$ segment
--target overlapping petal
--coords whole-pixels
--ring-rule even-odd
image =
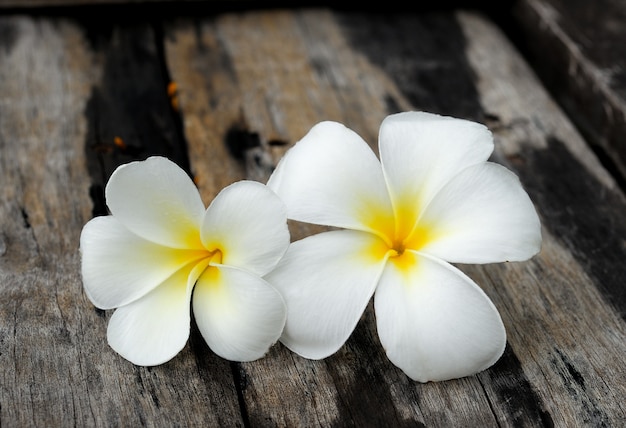
[[[81,268],[85,292],[94,305],[102,309],[110,309],[128,304],[149,292],[186,264],[204,256],[204,252],[196,250],[187,250],[168,248],[144,239],[131,232],[113,216],[101,216],[90,220],[81,231],[80,244],[82,263]]]
[[[371,234],[359,231],[339,230],[314,235],[293,243],[275,270],[265,278],[279,290],[286,302],[288,313],[284,332],[280,340],[283,344],[304,357],[314,359],[324,358],[336,352],[344,343],[355,328],[373,293],[384,265],[385,246],[380,239]]]
[[[243,361],[252,361],[262,357],[278,339],[284,326],[286,315],[285,305],[279,293],[263,279],[246,271],[223,265],[212,265],[199,278],[192,297],[194,315],[201,334],[213,352],[228,360]]]
[[[420,219],[420,223],[430,236],[421,250],[450,262],[471,263],[484,263],[525,260],[536,254],[540,250],[541,240],[540,222],[531,200],[522,187],[517,176],[503,166],[493,163],[485,162],[464,169],[441,189],[428,206]]]
[[[287,249],[290,239],[286,216],[286,207],[276,194],[260,183],[249,181],[240,181],[225,188],[216,196],[206,213],[201,232],[203,244],[208,250],[219,249],[223,255],[222,263],[231,266],[245,267],[249,271],[262,276],[274,268]]]
[[[198,264],[191,264],[181,269],[149,293],[140,299],[117,309],[110,319],[107,334],[109,345],[122,356],[136,365],[149,366],[161,364],[168,361],[183,349],[189,336],[190,326],[190,313],[189,308],[191,293],[195,280],[208,264],[208,259]]]
[[[391,258],[381,278],[375,297],[375,308],[379,338],[390,360],[410,377],[421,382],[446,380],[471,375],[484,370],[496,362],[503,353],[506,342],[505,330],[497,310],[487,296],[471,279],[449,264],[408,250],[402,257],[401,263],[396,263]]]
[[[474,122],[423,112],[405,112],[387,116],[382,123],[379,136],[379,149],[385,177],[395,209],[402,217],[402,224],[409,228],[413,226],[417,215],[442,186],[461,170],[471,165],[486,161],[492,152],[494,147],[491,132],[484,126]]]
[[[265,277],[283,294],[288,307],[287,323],[280,341],[303,357],[318,359],[331,355],[341,347],[353,330],[375,289],[375,308],[380,339],[391,361],[413,378],[420,381],[451,379],[471,375],[489,367],[502,355],[506,341],[505,330],[497,310],[482,290],[469,278],[447,262],[482,263],[528,259],[539,251],[541,239],[539,219],[530,200],[514,174],[499,165],[487,162],[493,150],[493,136],[485,126],[468,121],[419,112],[410,112],[389,116],[382,124],[379,137],[381,164],[377,161],[360,137],[338,124],[329,122],[318,125],[286,154],[268,184],[286,201],[289,218],[348,229],[308,237],[293,244],[275,270]],[[381,171],[385,189],[380,189]]]
[[[199,232],[205,208],[198,192],[190,177],[172,161],[161,157],[150,157],[144,161],[128,163],[117,168],[111,176],[106,187],[106,200],[111,213],[123,224],[134,233],[146,239],[159,244],[176,248],[198,249],[202,248],[198,231]]]
[[[287,152],[266,184],[279,195],[287,205],[289,218],[310,223],[360,230],[371,230],[374,223],[385,223],[392,218],[391,206],[379,161],[368,145],[355,132],[336,122],[321,122],[313,127],[306,136]]]
[[[224,188],[206,211],[192,180],[180,168],[166,158],[152,157],[144,161],[127,164],[117,168],[107,184],[106,197],[112,215],[93,219],[84,226],[81,237],[82,271],[86,293],[95,305],[104,309],[118,308],[110,319],[107,336],[111,347],[125,358],[137,365],[155,365],[168,361],[183,348],[189,336],[191,294],[197,283],[197,292],[193,304],[201,331],[211,347],[220,355],[230,360],[247,361],[260,358],[280,336],[286,319],[286,311],[283,298],[261,277],[276,265],[288,247],[290,239],[284,203],[274,192],[260,183],[243,181]]]

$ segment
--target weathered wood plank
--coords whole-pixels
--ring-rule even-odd
[[[623,194],[552,100],[542,91],[536,91],[539,83],[525,63],[512,53],[510,45],[493,37],[493,29],[474,17],[464,15],[462,21],[470,36],[468,55],[478,78],[482,105],[499,123],[493,123],[499,143],[498,158],[516,170],[537,205],[544,224],[544,246],[540,256],[523,265],[511,264],[487,267],[485,273],[494,285],[493,291],[502,297],[495,300],[506,308],[505,323],[509,328],[509,343],[520,360],[522,367],[556,425],[620,426],[626,418],[626,384],[616,380],[622,370],[626,331],[624,321],[626,309],[623,286],[626,274],[620,261],[624,254],[623,237],[626,232],[622,214],[626,206]],[[517,285],[503,288],[501,280]],[[606,245],[613,252],[606,261]]]
[[[88,122],[85,151],[92,185],[90,193],[94,202],[94,215],[107,214],[104,202],[104,187],[111,173],[121,164],[156,154],[169,158],[189,172],[188,156],[179,117],[172,103],[174,94],[162,58],[162,38],[149,23],[119,19],[116,24],[101,21],[96,18],[82,18],[78,21],[84,30],[92,55],[99,59],[101,76],[92,90],[85,109],[85,115]]]
[[[588,270],[596,261],[581,237],[580,228],[618,221],[620,210],[601,210],[575,202],[588,179],[594,182],[602,199],[623,206],[625,198],[559,109],[552,103],[533,74],[502,35],[478,16],[462,14],[458,23],[450,14],[411,16],[336,14],[326,11],[284,12],[221,15],[215,19],[183,21],[167,29],[166,51],[173,78],[178,82],[181,107],[191,154],[209,144],[221,151],[219,137],[207,143],[193,124],[213,120],[247,124],[246,132],[258,135],[257,145],[250,151],[277,160],[285,148],[266,144],[272,140],[295,142],[318,120],[340,120],[374,143],[379,122],[389,112],[413,107],[485,121],[493,128],[499,144],[496,159],[517,171],[527,185],[545,223],[545,244],[541,255],[529,263],[464,268],[482,285],[500,309],[509,331],[509,348],[497,366],[477,376],[441,384],[414,384],[387,362],[377,338],[371,309],[344,348],[323,362],[303,360],[277,345],[266,359],[242,365],[243,395],[252,425],[340,424],[357,425],[385,420],[394,424],[543,426],[616,425],[625,418],[623,382],[607,386],[620,370],[626,335],[622,317],[623,303],[611,297],[620,292],[622,273],[610,270],[601,278]],[[585,226],[575,222],[563,228],[550,197],[588,213]],[[242,176],[257,179],[268,174],[267,165],[244,160]],[[583,176],[573,182],[550,171],[565,161],[565,170],[577,171]],[[228,99],[233,104],[224,109],[220,103],[197,105],[196,100]],[[191,156],[192,168],[200,168],[208,160]],[[217,83],[225,76],[229,76],[224,94]],[[620,258],[623,246],[617,242],[610,246]],[[294,228],[296,238],[309,232]],[[222,131],[221,144],[225,144],[226,133]]]
[[[626,180],[626,145],[623,140],[626,130],[626,41],[626,3],[618,0],[580,1],[545,0],[525,0],[516,2],[512,14],[520,34],[517,40],[551,92],[561,103],[589,141],[597,146],[621,174],[620,181]]]
[[[626,416],[622,358],[626,346],[624,285],[624,196],[506,39],[486,20],[474,14],[430,13],[421,15],[336,13],[325,10],[226,13],[165,22],[165,32],[132,18],[101,26],[94,21],[22,16],[0,16],[0,208],[0,423],[6,426],[161,426],[206,424],[210,426],[421,426],[620,426]],[[362,134],[374,147],[379,123],[389,112],[416,108],[487,122],[497,138],[496,160],[516,170],[536,203],[545,228],[543,253],[527,263],[461,267],[484,288],[501,312],[510,336],[506,353],[494,367],[476,376],[443,383],[415,384],[387,361],[377,337],[371,307],[349,341],[337,354],[323,361],[306,361],[277,344],[263,360],[238,365],[221,360],[207,348],[194,327],[189,345],[172,362],[150,369],[134,367],[106,346],[106,326],[110,313],[95,310],[82,292],[77,249],[80,228],[94,214],[103,214],[101,187],[116,164],[157,153],[167,155],[194,174],[206,203],[229,182],[244,178],[265,181],[281,154],[319,120],[339,120]],[[294,240],[319,230],[293,224]],[[177,86],[177,104],[167,93],[170,74]]]
[[[135,367],[115,354],[106,344],[106,327],[109,315],[95,309],[82,292],[77,241],[83,224],[91,217],[90,188],[98,184],[87,172],[88,159],[97,148],[104,169],[91,170],[94,176],[109,173],[114,161],[128,161],[123,153],[117,153],[112,138],[127,129],[139,133],[125,138],[129,147],[152,144],[162,150],[164,145],[141,139],[155,139],[154,122],[164,123],[164,117],[150,118],[150,112],[167,111],[169,103],[158,67],[150,69],[158,57],[153,33],[141,26],[132,30],[114,27],[91,45],[85,34],[94,28],[69,20],[12,16],[0,18],[0,33],[11,36],[0,40],[0,269],[0,423],[4,426],[64,426],[221,425],[244,426],[230,364],[213,356],[197,333],[193,334],[189,345],[173,363],[152,369]],[[145,156],[156,150],[148,147],[137,155]],[[159,95],[166,106],[157,107]]]

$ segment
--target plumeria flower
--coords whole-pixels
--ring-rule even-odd
[[[277,196],[263,184],[242,180],[223,189],[206,209],[192,180],[176,164],[162,157],[151,157],[146,160],[123,165],[115,170],[106,186],[106,201],[112,215],[96,217],[85,225],[81,234],[82,272],[85,292],[94,305],[102,309],[116,309],[109,321],[107,339],[112,348],[134,364],[149,366],[167,362],[183,349],[189,337],[191,324],[190,303],[200,332],[212,350],[226,360],[249,361],[261,358],[278,339],[285,324],[286,308],[280,294],[262,278],[275,267],[289,245],[285,206]]]
[[[348,339],[373,295],[378,335],[389,359],[412,379],[424,382],[464,377],[486,369],[500,359],[506,343],[505,328],[497,310],[481,288],[451,263],[485,263],[526,260],[539,251],[541,240],[539,219],[531,201],[514,174],[500,165],[487,161],[494,148],[492,136],[487,128],[477,123],[420,112],[408,112],[389,116],[381,124],[379,139],[380,161],[361,137],[339,123],[323,122],[315,126],[280,161],[267,184],[285,201],[290,219],[338,228],[294,242],[276,269],[265,278],[282,293],[288,308],[287,322],[280,341],[299,355],[312,359],[324,358],[336,352]]]

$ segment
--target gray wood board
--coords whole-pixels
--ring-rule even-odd
[[[622,184],[626,182],[626,145],[624,139],[626,128],[626,4],[618,0],[580,1],[546,0],[523,0],[516,3],[512,10],[514,26],[519,33],[516,39],[548,89],[567,112],[573,122],[584,134],[587,139],[605,159],[606,163],[620,173],[615,176]]]
[[[12,35],[0,42],[0,282],[3,292],[0,301],[0,422],[7,426],[207,425],[212,426],[374,426],[618,426],[626,417],[622,360],[626,346],[624,279],[624,195],[515,49],[490,21],[473,13],[377,14],[340,13],[323,10],[277,10],[168,19],[158,24],[129,19],[100,26],[84,18],[0,16],[0,33]],[[502,359],[490,369],[475,376],[447,382],[422,384],[413,382],[387,360],[376,334],[373,310],[369,308],[349,341],[338,353],[323,361],[307,361],[277,344],[263,360],[244,364],[225,362],[208,350],[194,325],[188,346],[169,363],[151,368],[134,367],[106,345],[106,327],[111,311],[97,311],[83,294],[79,271],[78,239],[83,223],[104,210],[101,188],[116,165],[156,153],[171,157],[193,176],[206,203],[226,184],[245,178],[265,181],[283,152],[319,120],[337,120],[356,130],[375,148],[379,122],[389,113],[411,108],[482,121],[493,130],[496,141],[495,159],[517,172],[535,203],[544,225],[543,251],[529,262],[460,267],[481,285],[500,311],[508,331],[508,346]],[[294,240],[319,229],[292,223]]]

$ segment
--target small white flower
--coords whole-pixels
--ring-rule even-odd
[[[390,360],[413,379],[424,382],[462,377],[482,371],[496,362],[502,354],[506,343],[505,329],[498,312],[484,292],[469,278],[450,263],[485,263],[526,260],[539,251],[541,242],[540,223],[532,203],[514,174],[502,166],[486,161],[493,150],[492,134],[484,126],[468,121],[419,112],[410,112],[389,116],[381,125],[379,138],[380,160],[357,134],[338,123],[324,122],[317,125],[285,155],[267,184],[286,202],[289,219],[341,228],[305,238],[293,243],[276,269],[266,277],[282,294],[288,307],[287,323],[280,341],[300,355],[313,359],[325,358],[338,350],[352,333],[373,294],[378,334]]]
[[[84,290],[94,305],[102,309],[117,308],[110,320],[107,333],[109,345],[125,358],[137,365],[157,365],[170,360],[184,347],[189,337],[191,321],[190,301],[199,330],[211,349],[226,360],[249,361],[261,358],[278,339],[285,324],[286,310],[281,295],[261,277],[275,267],[289,245],[289,235],[284,204],[273,192],[260,183],[245,181],[235,183],[222,190],[206,211],[194,183],[176,164],[162,157],[152,157],[144,161],[129,163],[116,169],[106,186],[106,201],[112,215],[93,218],[84,226],[80,241]]]

